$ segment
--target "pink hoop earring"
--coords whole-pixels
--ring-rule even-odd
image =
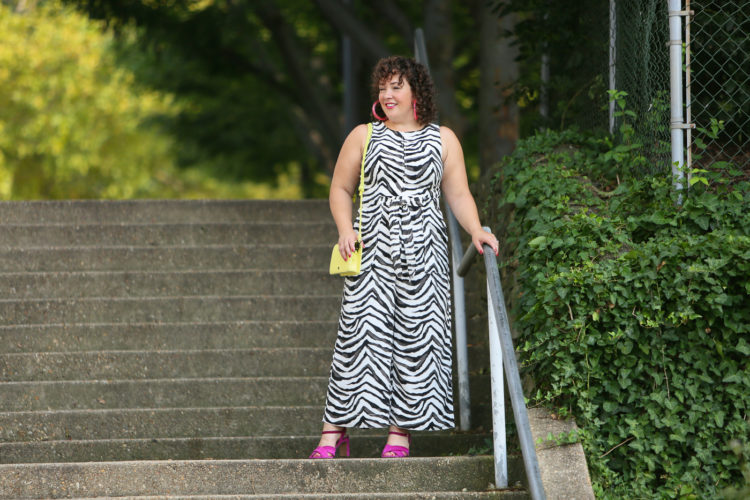
[[[376,106],[378,105],[378,101],[375,101],[373,104],[372,109],[372,113],[375,118],[380,121],[385,121],[389,118],[379,116],[376,111]]]
[[[416,100],[413,100],[413,114],[415,121],[419,122],[416,108]]]

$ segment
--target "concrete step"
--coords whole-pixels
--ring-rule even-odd
[[[314,494],[293,493],[295,494],[249,495],[181,495],[177,496],[171,495],[127,497],[140,500],[204,500],[208,499],[215,500],[227,499],[236,500],[277,500],[281,499],[310,500],[326,500],[330,499],[361,500],[486,500],[496,499],[505,500],[520,500],[530,498],[527,492],[521,489],[504,489],[478,492],[464,491],[449,491],[441,492],[429,491],[405,493],[387,493],[371,492],[332,494],[328,493]]]
[[[284,244],[315,245],[334,244],[337,237],[336,227],[331,220],[324,222],[260,222],[214,223],[104,224],[56,224],[0,225],[0,246],[6,247],[87,246],[172,246],[235,245]]]
[[[0,411],[7,412],[30,411],[138,408],[196,408],[251,406],[316,406],[323,408],[329,376],[312,377],[271,377],[111,380],[46,381],[32,382],[4,382],[0,384]],[[470,376],[472,400],[481,405],[489,394],[490,384],[489,377],[484,375]]]
[[[258,245],[164,246],[152,247],[117,246],[47,247],[25,248],[0,248],[0,272],[98,271],[132,271],[158,269],[163,271],[191,269],[305,269],[326,271],[334,241],[321,245],[280,244]]]
[[[327,275],[326,268],[336,233],[326,199],[309,202],[202,201],[50,202],[0,203],[0,346],[0,433],[0,493],[0,498],[28,498],[132,496],[174,498],[499,498],[507,492],[486,491],[493,478],[489,457],[418,458],[485,448],[488,435],[481,430],[470,433],[415,433],[412,459],[395,461],[362,459],[319,461],[304,460],[318,441],[343,282]],[[352,451],[355,457],[377,457],[385,441],[385,430],[352,430]],[[471,383],[475,427],[488,429],[481,395],[488,392],[487,376],[477,375]],[[479,354],[471,350],[472,370],[480,375]],[[506,493],[517,499],[526,493],[515,491]]]
[[[256,495],[183,495],[178,496],[168,495],[127,497],[141,500],[204,500],[208,499],[215,500],[227,499],[236,500],[280,500],[286,499],[313,500],[341,499],[352,500],[484,500],[496,499],[505,500],[515,500],[528,499],[529,495],[526,491],[519,489],[507,489],[478,492],[462,491],[451,491],[439,492],[431,491],[404,493],[384,493],[372,492],[333,494],[328,493],[314,494],[304,494],[300,493],[290,494]]]
[[[0,300],[0,324],[7,325],[99,323],[112,322],[136,323],[157,322],[200,322],[254,320],[295,320],[332,321],[338,319],[341,295],[326,296],[291,295],[287,296],[234,296],[230,297],[212,296],[117,298],[105,298]]]
[[[333,347],[337,331],[338,320],[304,321],[284,320],[268,321],[244,320],[240,321],[177,323],[118,323],[30,325],[0,326],[0,344],[4,353],[72,352],[126,350],[151,350],[242,349],[272,347]]]
[[[162,271],[158,270],[136,271],[0,273],[0,299],[45,298],[193,296],[200,295],[217,296],[238,295],[242,296],[259,295],[334,295],[343,293],[343,282],[340,277],[332,276],[322,266],[320,270],[248,270]]]
[[[0,442],[124,439],[198,437],[265,436],[282,435],[292,432],[302,435],[313,435],[320,431],[323,408],[318,406],[295,406],[291,407],[269,406],[250,406],[246,407],[109,409],[15,412],[0,412]]]
[[[18,381],[124,379],[202,378],[229,377],[284,376],[326,376],[329,372],[333,349],[328,347],[276,347],[185,350],[135,351],[96,351],[0,354],[0,381]],[[469,351],[469,366],[475,369],[480,366],[475,360],[482,353],[472,347]]]
[[[467,457],[411,458],[403,460],[371,459],[312,460],[267,460],[107,462],[25,465],[0,465],[0,498],[37,498],[96,497],[166,495],[175,496],[252,494],[256,495],[340,494],[349,495],[359,493],[377,492],[381,494],[397,493],[485,491],[493,481],[493,462],[490,456]],[[510,483],[514,484],[521,476],[518,472],[517,460],[513,460],[513,467],[509,468]]]
[[[18,381],[124,379],[207,378],[225,377],[292,376],[326,376],[329,371],[333,349],[327,348],[268,348],[200,350],[140,351],[96,351],[92,352],[8,354],[0,355],[0,381]]]
[[[0,385],[0,399],[3,411],[21,411],[125,408],[179,408],[245,406],[299,406],[316,405],[322,408],[324,404],[328,377],[271,377],[184,379],[106,380],[23,382],[5,382]]]
[[[171,408],[68,410],[19,412],[0,412],[0,443],[82,440],[220,437],[247,436],[282,436],[292,434],[315,436],[321,431],[322,406],[249,406],[244,407],[186,408]],[[353,429],[349,432],[353,436],[368,435],[384,436],[382,429],[363,430]],[[415,437],[425,435],[452,435],[447,433],[415,433]],[[480,434],[484,431],[471,431]]]
[[[125,200],[121,201],[99,200],[65,200],[56,201],[0,202],[0,224],[75,223],[97,223],[106,224],[132,222],[142,223],[169,222],[239,222],[273,220],[294,222],[331,220],[328,200]]]
[[[319,442],[319,434],[309,435],[286,435],[282,436],[258,436],[162,438],[48,441],[0,443],[0,463],[44,463],[156,460],[277,459],[307,458]],[[473,448],[490,448],[485,443],[491,438],[489,434],[452,435],[440,433],[428,433],[416,436],[412,439],[412,457],[439,456],[448,454],[465,455]],[[351,453],[354,458],[378,458],[386,441],[386,430],[381,428],[379,435],[373,433],[357,435],[351,438]]]

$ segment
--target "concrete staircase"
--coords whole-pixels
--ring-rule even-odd
[[[413,459],[387,460],[377,458],[384,442],[384,431],[351,431],[353,459],[314,462],[305,458],[317,443],[342,287],[341,279],[327,276],[326,267],[336,233],[325,201],[119,201],[0,203],[0,498],[142,497],[165,498],[526,498],[526,492],[487,490],[493,479],[491,456],[468,456],[467,451],[485,446],[487,433],[419,433],[414,436]],[[520,461],[510,458],[511,485],[523,477]],[[485,391],[488,382],[481,375],[471,386],[475,393]]]

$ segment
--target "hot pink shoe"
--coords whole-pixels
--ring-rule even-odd
[[[402,433],[394,431],[389,431],[389,435],[393,434],[406,437],[408,438],[409,448],[401,446],[391,445],[386,445],[382,452],[381,457],[386,458],[401,458],[408,457],[410,453],[411,439],[410,433]],[[387,455],[390,453],[392,455]]]
[[[346,433],[346,429],[335,431],[323,431],[322,434],[341,434],[341,435],[334,446],[320,446],[316,448],[309,457],[311,459],[328,459],[335,458],[336,453],[341,446],[345,445],[345,456],[349,457],[350,453],[349,438]]]

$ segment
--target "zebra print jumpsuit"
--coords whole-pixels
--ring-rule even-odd
[[[365,162],[365,191],[362,214],[362,236],[364,243],[361,275],[345,278],[340,319],[330,375],[323,421],[342,427],[379,428],[393,425],[410,430],[440,430],[454,427],[451,330],[449,286],[448,236],[439,204],[441,181],[443,172],[442,147],[439,126],[434,123],[414,132],[393,131],[381,123],[375,123]]]

